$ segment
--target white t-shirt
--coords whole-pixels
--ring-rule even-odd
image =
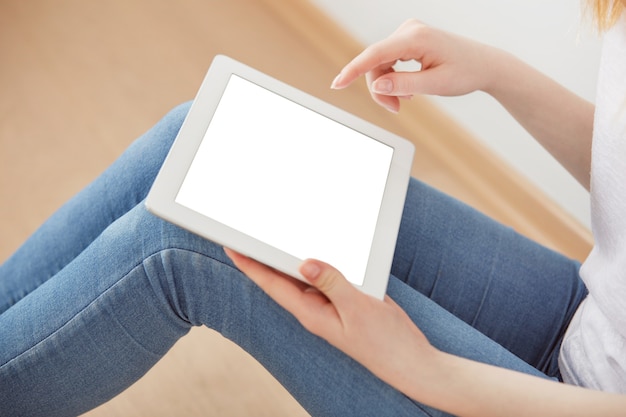
[[[589,295],[579,307],[566,333],[562,346],[559,362],[564,382],[604,391],[626,393],[626,12],[616,25],[605,35],[598,84],[592,149],[591,195],[592,229],[596,244],[581,269],[581,275],[589,290]]]

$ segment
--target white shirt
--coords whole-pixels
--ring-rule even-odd
[[[591,197],[592,229],[596,244],[581,269],[581,275],[589,291],[589,295],[579,307],[567,331],[563,342],[559,361],[561,372],[565,382],[603,391],[626,393],[626,12],[616,25],[605,35],[598,84],[592,148]]]

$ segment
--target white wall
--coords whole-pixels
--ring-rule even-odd
[[[387,36],[410,16],[428,23],[510,51],[586,99],[593,101],[595,96],[595,84],[601,43],[582,15],[580,2],[568,0],[528,0],[522,1],[488,0],[312,0],[362,42],[367,45]],[[469,96],[457,98],[434,98],[436,102],[516,169],[527,177],[584,224],[589,226],[589,194],[503,110],[492,98],[478,92]]]

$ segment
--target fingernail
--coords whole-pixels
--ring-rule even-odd
[[[380,79],[375,81],[372,85],[372,91],[376,93],[383,94],[387,94],[392,92],[393,90],[393,83],[391,80],[387,79]]]
[[[398,114],[400,112],[397,109],[387,105],[384,105],[383,107],[390,112],[394,114]]]
[[[330,88],[333,89],[338,89],[338,85],[341,80],[342,76],[341,72],[340,74],[337,75],[332,82]]]
[[[304,277],[310,280],[314,280],[319,276],[321,272],[321,268],[314,262],[306,262],[301,265],[300,271]]]

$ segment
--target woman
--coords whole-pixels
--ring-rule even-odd
[[[456,95],[482,89],[494,96],[592,192],[596,248],[579,274],[579,264],[529,241],[414,179],[410,184],[386,300],[379,302],[357,291],[331,266],[309,259],[300,268],[310,285],[285,277],[249,259],[190,234],[145,212],[142,202],[189,107],[179,107],[133,145],[103,175],[56,213],[0,268],[0,415],[69,415],[83,412],[116,395],[147,371],[193,325],[208,325],[240,345],[258,359],[312,415],[508,415],[623,415],[626,408],[622,323],[626,316],[621,303],[625,279],[621,265],[626,253],[621,247],[626,228],[621,217],[626,203],[615,189],[625,183],[625,101],[626,16],[620,16],[608,34],[602,66],[595,128],[593,124],[593,107],[504,52],[409,21],[387,39],[369,47],[343,69],[332,87],[343,88],[364,74],[376,101],[392,111],[398,111],[400,98],[422,93]],[[397,75],[390,67],[397,59],[415,59],[423,63],[421,72]],[[601,16],[618,15],[624,7],[618,0],[606,11],[598,4]],[[614,394],[573,386],[611,390]],[[253,284],[234,265],[259,285]]]

